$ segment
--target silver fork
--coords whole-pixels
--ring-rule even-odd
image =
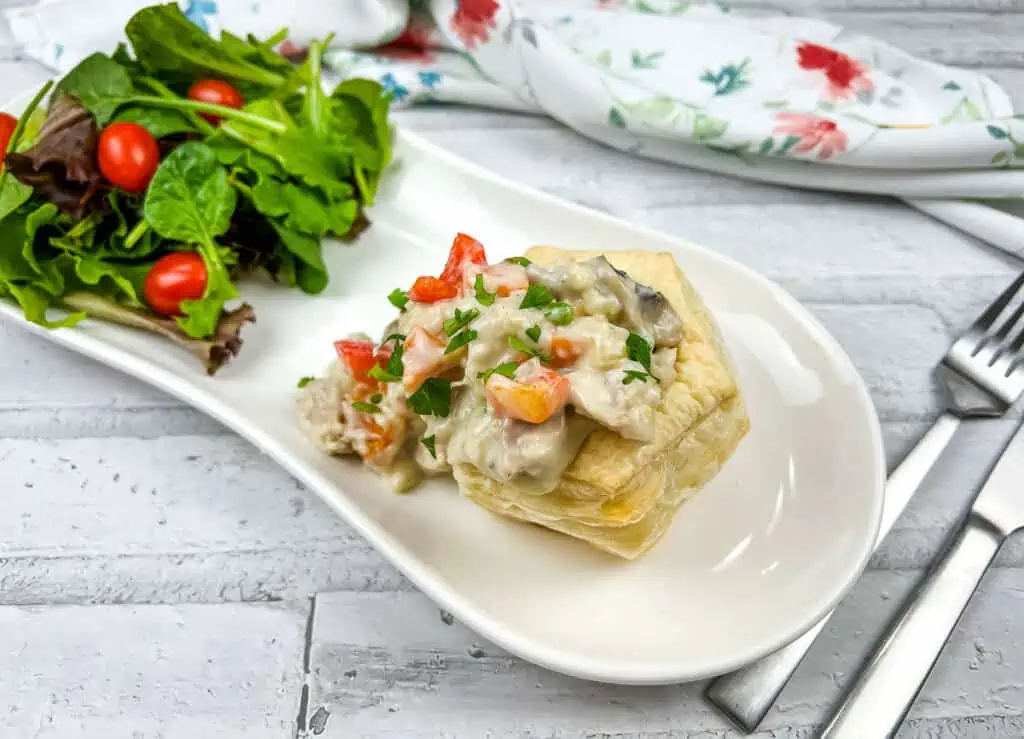
[[[946,391],[946,409],[903,461],[888,478],[881,524],[875,543],[878,547],[953,437],[962,419],[1002,416],[1024,392],[1024,302],[1010,310],[1015,298],[1024,292],[1024,274],[1021,274],[982,314],[966,332],[956,340],[939,363],[936,372]],[[756,730],[808,650],[831,616],[830,612],[810,630],[789,645],[751,664],[710,681],[705,697],[740,728],[748,732]]]

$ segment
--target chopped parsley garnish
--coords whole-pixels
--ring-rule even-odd
[[[395,341],[396,345],[403,344],[407,337],[403,334],[399,333],[392,333],[385,338],[381,343],[381,345],[385,344],[391,341]]]
[[[310,376],[306,376],[299,379],[297,383],[297,388],[304,388],[317,378]]]
[[[554,298],[549,290],[545,286],[535,283],[530,285],[520,305],[521,309],[530,308],[541,308],[554,302]]]
[[[532,357],[537,357],[543,362],[551,361],[552,357],[541,352],[539,348],[530,346],[520,338],[515,336],[509,336],[508,340],[509,346],[517,351],[523,352]]]
[[[525,257],[519,256],[515,256],[502,260],[505,262],[517,264],[524,267],[531,265],[531,261]]]
[[[454,336],[458,332],[474,320],[480,315],[480,311],[476,308],[472,308],[464,312],[456,307],[454,317],[445,321],[443,325],[444,332],[450,337]]]
[[[410,299],[406,293],[400,289],[396,288],[388,295],[389,302],[401,311],[405,312],[405,308]]]
[[[636,380],[645,381],[653,377],[649,373],[633,370],[626,370],[623,382],[625,386]]]
[[[623,384],[629,384],[635,380],[642,380],[653,379],[651,372],[651,345],[641,336],[631,332],[626,341],[626,352],[627,358],[640,364],[646,371],[627,370]]]
[[[528,337],[535,342],[539,341],[541,334],[541,329],[538,325],[534,325],[527,329],[525,332]]]
[[[352,408],[362,413],[376,414],[381,412],[381,408],[378,404],[358,401],[352,403]],[[381,396],[373,396],[377,398]]]
[[[444,354],[447,355],[452,353],[465,346],[477,338],[478,334],[475,330],[466,329],[453,336],[445,350]]]
[[[512,379],[518,366],[516,362],[505,362],[493,368],[480,372],[477,377],[485,384],[493,374],[497,374]]]
[[[386,343],[395,338],[395,343],[394,348],[384,368],[379,364],[375,364],[368,372],[369,377],[380,382],[397,382],[401,380],[404,372],[403,356],[404,348],[402,341],[406,338],[400,334],[393,334],[388,337],[381,343]]]
[[[377,393],[372,395],[369,399],[371,403],[375,404],[379,404],[383,398],[382,394]]]
[[[485,287],[482,274],[477,274],[474,283],[475,298],[482,306],[491,306],[495,300],[495,294],[487,291]]]
[[[426,436],[421,439],[421,442],[435,460],[437,458],[436,451],[436,435],[432,435],[430,436]]]
[[[574,310],[572,306],[565,302],[559,301],[551,304],[544,309],[544,314],[547,319],[556,325],[567,325],[573,321],[574,317]]]
[[[408,397],[407,403],[417,414],[427,416],[431,415],[444,418],[449,416],[451,403],[451,381],[440,378],[427,378],[417,391]]]

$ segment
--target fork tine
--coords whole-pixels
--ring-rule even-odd
[[[983,332],[988,333],[999,317],[1013,299],[1016,294],[1024,287],[1024,272],[1022,272],[1014,282],[993,302],[971,326],[972,329]]]
[[[1024,301],[1013,312],[990,336],[983,339],[979,346],[983,348],[977,350],[977,355],[980,359],[983,351],[987,356],[983,359],[990,366],[1004,372],[1007,376],[1013,371],[1013,365],[1016,361],[1015,352],[1008,340],[1010,333],[1016,333],[1015,341],[1021,341],[1021,331],[1014,331],[1024,315]]]

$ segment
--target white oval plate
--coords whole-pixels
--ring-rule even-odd
[[[216,418],[252,442],[316,492],[433,600],[485,637],[521,657],[557,671],[594,680],[633,684],[680,682],[725,672],[762,656],[797,637],[836,604],[864,567],[875,537],[882,504],[884,466],[878,421],[865,388],[846,354],[807,311],[775,285],[737,263],[696,246],[558,200],[502,180],[402,131],[396,145],[396,163],[370,215],[374,224],[354,245],[324,244],[333,282],[320,297],[262,283],[247,284],[242,292],[256,309],[258,322],[243,329],[245,345],[239,357],[210,379],[193,358],[155,337],[90,320],[72,329],[47,331],[25,322],[17,308],[0,300],[0,314],[51,340],[157,386]],[[680,510],[668,534],[647,556],[630,564],[567,537],[493,516],[460,496],[451,481],[433,481],[411,495],[396,495],[355,462],[321,456],[303,437],[296,424],[293,402],[298,378],[322,371],[333,356],[332,340],[359,329],[376,335],[395,314],[385,295],[419,275],[437,273],[456,230],[481,238],[493,260],[522,252],[529,244],[552,244],[568,248],[669,250],[697,286],[722,325],[748,403],[752,429],[720,476]]]

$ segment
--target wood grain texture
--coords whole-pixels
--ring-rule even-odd
[[[13,739],[48,739],[127,738],[195,739],[200,736],[236,739],[283,739],[294,737],[303,676],[301,666],[309,603],[202,606],[129,606],[0,608],[0,736]]]
[[[4,497],[0,539],[0,737],[61,739],[358,737],[709,738],[738,737],[700,698],[701,685],[643,689],[603,686],[558,676],[506,655],[457,624],[447,625],[436,608],[320,502],[258,452],[208,418],[141,384],[0,323],[0,476]],[[1019,263],[892,201],[786,189],[682,169],[613,152],[542,118],[433,107],[400,112],[399,123],[505,176],[576,202],[701,243],[769,275],[806,304],[842,343],[865,378],[881,416],[890,467],[900,459],[939,408],[930,368],[949,342],[1020,267]],[[799,671],[758,737],[813,738],[828,707],[940,546],[1013,426],[998,420],[966,426],[920,496],[914,500]],[[899,737],[940,739],[1024,736],[1024,541],[1017,539],[1003,551]],[[982,70],[1024,102],[1024,4],[1018,0],[735,0],[739,11],[816,15],[885,39],[923,57]],[[48,74],[26,61],[0,62],[0,91],[6,96],[40,84]],[[18,52],[0,28],[0,59]]]

